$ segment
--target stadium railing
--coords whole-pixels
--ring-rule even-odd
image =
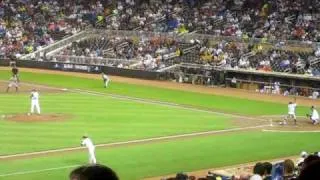
[[[125,65],[130,65],[134,63],[140,62],[139,60],[133,59],[128,60],[128,59],[111,58],[93,57],[76,56],[60,55],[53,55],[51,56],[50,57],[52,62],[72,63],[77,64],[96,65],[107,65],[105,66],[112,65],[117,63],[121,63]]]
[[[51,52],[60,48],[71,43],[80,39],[83,38],[86,33],[86,31],[82,31],[76,34],[59,41],[47,46],[29,54],[23,56],[18,59],[24,60],[28,60],[36,58],[40,58],[41,56],[41,54],[45,54]]]
[[[136,37],[140,38],[147,37],[145,38],[160,37],[164,37],[176,39],[180,41],[189,42],[196,39],[201,40],[208,40],[213,43],[221,41],[243,42],[260,43],[264,40],[257,38],[252,38],[245,40],[241,37],[227,36],[218,36],[203,34],[192,33],[188,33],[181,35],[177,34],[173,32],[169,33],[156,32],[134,31],[111,30],[99,29],[91,29],[89,28],[76,34],[54,43],[36,51],[18,58],[24,60],[28,60],[41,57],[44,54],[51,53],[56,51],[72,43],[73,42],[78,41],[83,38],[87,38],[95,36],[99,36],[103,35],[109,37],[116,37],[114,36],[123,37]],[[315,42],[306,42],[300,41],[288,40],[284,42],[283,47],[288,46],[296,46],[314,48],[319,45]],[[274,46],[278,43],[283,42],[282,40],[268,40],[267,42],[263,42]]]

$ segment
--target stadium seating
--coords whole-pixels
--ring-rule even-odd
[[[142,69],[156,70],[160,67],[166,67],[176,63],[183,62],[212,65],[222,67],[305,74],[306,73],[315,76],[320,76],[319,66],[320,48],[315,47],[314,52],[307,54],[291,51],[291,52],[277,48],[278,44],[284,43],[289,40],[298,40],[290,43],[311,43],[320,41],[320,29],[319,25],[320,17],[316,15],[320,8],[320,2],[311,0],[303,1],[297,0],[293,2],[288,0],[278,1],[247,0],[219,1],[169,0],[164,1],[154,0],[145,1],[131,0],[122,0],[114,2],[109,0],[94,1],[78,0],[65,1],[59,0],[40,1],[26,0],[17,2],[9,0],[0,2],[0,57],[5,58],[14,56],[18,57],[33,52],[90,26],[99,28],[122,30],[173,32],[180,34],[193,33],[208,34],[225,37],[232,36],[245,42],[250,38],[260,38],[258,42],[240,43],[231,39],[219,41],[214,45],[208,45],[203,38],[200,43],[188,42],[183,42],[177,39],[172,40],[180,44],[174,43],[166,46],[167,50],[161,59],[162,63],[146,69],[143,61],[134,67]],[[75,42],[67,48],[61,51],[59,55],[131,59],[140,59],[144,61],[154,59],[160,59],[157,52],[160,48],[147,42],[141,46],[140,40],[136,42],[129,38],[123,37],[119,40],[98,37],[102,39],[87,39],[80,42]],[[259,45],[267,42],[272,44],[274,49],[268,50],[261,50]],[[182,47],[182,42],[187,47]],[[175,56],[174,52],[180,54]]]

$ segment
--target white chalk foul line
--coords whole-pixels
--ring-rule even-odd
[[[36,170],[23,171],[15,172],[12,173],[0,174],[0,177],[5,177],[19,175],[23,175],[37,173],[51,171],[65,169],[74,168],[79,166],[81,165],[71,165],[67,166],[64,166],[52,168],[48,168],[44,169]]]
[[[137,102],[147,104],[160,105],[170,107],[180,108],[181,109],[194,111],[201,112],[209,113],[213,114],[226,116],[238,118],[242,118],[246,119],[264,121],[264,122],[269,121],[269,120],[262,118],[262,115],[260,118],[237,115],[229,113],[226,113],[208,110],[192,107],[188,107],[181,104],[172,103],[168,102],[155,100],[140,98],[121,95],[114,94],[110,93],[104,93],[93,91],[78,89],[73,89],[61,88],[53,87],[45,85],[41,85],[32,83],[19,83],[22,84],[28,85],[30,86],[39,87],[61,91],[66,91],[76,93],[91,95],[98,96],[103,96],[121,100]],[[0,80],[0,82],[8,82],[6,81]]]
[[[152,104],[183,109],[214,114],[222,115],[232,117],[248,119],[263,121],[268,121],[267,119],[250,117],[219,112],[207,110],[191,107],[187,107],[180,104],[147,99],[132,97],[119,95],[108,93],[104,93],[92,91],[78,89],[74,89],[58,88],[49,86],[30,83],[20,83],[22,84],[50,89],[65,91],[76,93],[99,96],[109,97],[122,100],[131,101],[147,104]],[[224,130],[212,131],[194,133],[178,135],[161,137],[152,138],[146,139],[123,142],[119,142],[106,144],[100,144],[96,147],[105,147],[112,146],[129,144],[145,142],[161,140],[169,139],[173,139],[183,137],[189,137],[210,134],[214,134],[218,133],[238,131],[242,130],[255,129],[270,126],[270,124],[266,125],[248,127],[229,129]],[[10,155],[0,156],[0,160],[4,159],[22,157],[53,153],[69,151],[72,151],[84,149],[83,147],[74,147],[72,148],[67,148],[52,150],[43,151],[26,153],[16,154]]]
[[[141,143],[154,142],[152,141],[170,140],[180,138],[188,137],[192,137],[204,135],[218,134],[219,133],[233,132],[245,130],[256,129],[267,127],[271,126],[269,124],[267,125],[252,126],[248,127],[236,128],[221,130],[209,131],[193,133],[185,134],[178,135],[166,136],[151,138],[136,140],[127,141],[111,143],[101,144],[96,145],[96,147],[105,147],[116,146],[132,144]],[[0,160],[2,160],[12,158],[18,158],[30,156],[42,155],[46,154],[55,153],[78,150],[85,149],[85,147],[74,147],[70,148],[65,148],[53,150],[40,151],[36,152],[24,153],[10,155],[6,155],[0,156]]]
[[[269,132],[282,133],[320,133],[320,130],[316,130],[306,131],[297,131],[283,130],[274,130],[264,129],[261,131],[265,132]]]
[[[172,107],[181,109],[199,112],[209,113],[213,114],[226,116],[238,118],[248,119],[252,120],[256,120],[260,121],[269,122],[269,120],[267,119],[255,117],[251,117],[239,115],[232,114],[230,113],[226,113],[209,110],[199,109],[201,108],[189,107],[185,106],[181,104],[179,104],[167,102],[155,100],[146,99],[133,97],[126,96],[113,94],[109,93],[104,93],[93,91],[84,90],[78,89],[69,89],[66,91],[77,93],[89,95],[100,96],[110,97],[116,99],[122,100],[129,101],[137,102],[147,104],[160,105],[168,107]]]

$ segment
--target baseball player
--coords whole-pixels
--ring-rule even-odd
[[[13,65],[11,72],[12,70],[12,75],[16,76],[18,79],[19,82],[19,70],[16,66],[15,64],[14,67]]]
[[[40,115],[40,111],[39,98],[39,94],[37,90],[35,89],[33,89],[30,96],[31,100],[31,114],[35,113],[34,112],[35,107],[38,115],[39,113]]]
[[[311,115],[307,114],[307,117],[310,117],[310,119],[314,125],[318,124],[319,122],[319,114],[315,107],[313,105],[311,108]]]
[[[280,124],[285,125],[287,124],[287,119],[289,119],[289,118],[294,120],[294,124],[296,125],[297,124],[296,115],[296,109],[297,105],[296,102],[296,98],[294,98],[294,102],[289,102],[288,105],[288,114],[284,119],[283,123]]]
[[[109,77],[104,73],[102,71],[102,77],[104,84],[105,89],[108,85],[108,84],[110,81]]]
[[[87,136],[83,136],[82,139],[83,139],[81,143],[81,146],[86,146],[88,150],[89,156],[89,163],[92,164],[96,164],[95,149],[95,147],[91,139]]]
[[[8,86],[6,90],[6,92],[9,92],[9,90],[11,87],[15,87],[16,91],[17,92],[18,92],[19,86],[19,82],[17,76],[13,75],[9,80],[9,82]]]

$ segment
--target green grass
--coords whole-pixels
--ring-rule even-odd
[[[247,115],[260,115],[281,114],[286,113],[287,109],[285,105],[278,103],[266,102],[230,97],[195,93],[184,91],[172,90],[160,88],[139,85],[135,85],[123,83],[111,82],[109,87],[106,89],[102,88],[102,80],[73,77],[62,75],[43,74],[22,72],[21,77],[22,81],[32,82],[39,84],[45,84],[58,87],[87,89],[102,92],[119,94],[134,97],[139,97],[143,98],[154,99],[171,102],[190,105],[222,111]],[[8,79],[8,71],[0,71],[0,79]],[[306,107],[299,107],[297,113],[304,115],[308,108]]]
[[[315,142],[320,138],[320,134],[285,134],[253,132],[244,132],[240,133],[236,133],[186,139],[178,141],[174,141],[114,148],[104,149],[97,149],[97,160],[111,167],[118,172],[121,179],[128,180],[140,179],[144,177],[151,177],[183,171],[188,171],[225,166],[264,159],[281,157],[290,155],[294,155],[303,150],[311,150],[315,151],[319,149],[319,144],[309,142]],[[23,171],[38,170],[49,168],[68,166],[87,163],[87,152],[76,152],[69,153],[67,157],[63,155],[56,155],[49,157],[42,157],[34,159],[5,162],[0,164],[1,174]],[[3,177],[3,179],[10,180],[26,179],[41,180],[45,175],[47,179],[67,179],[66,177],[72,168],[51,171],[44,173],[37,173],[26,175]],[[262,140],[272,140],[272,144]]]
[[[73,116],[70,120],[62,122],[28,123],[23,123],[0,121],[0,154],[6,154],[56,148],[79,146],[79,137],[85,133],[89,134],[96,143],[115,142],[133,139],[201,131],[231,128],[230,117],[167,107],[159,105],[153,105],[114,99],[106,96],[105,97],[72,93],[59,94],[41,93],[41,102],[42,110],[48,113],[61,113]],[[121,178],[125,180],[132,180],[172,173],[224,166],[264,159],[274,158],[299,154],[301,150],[312,151],[318,151],[320,147],[316,142],[320,138],[320,134],[312,133],[308,134],[247,132],[235,132],[212,136],[175,140],[170,141],[102,149],[98,147],[97,152],[98,161],[110,166],[117,171]],[[151,87],[112,82],[109,88],[103,89],[100,80],[64,76],[21,72],[22,81],[67,88],[78,88],[101,92],[118,94],[135,97],[154,99],[227,112],[248,115],[261,115],[286,114],[287,106],[282,104],[236,98],[195,93]],[[16,160],[8,160],[0,161],[0,179],[9,180],[31,179],[36,180],[45,179],[49,180],[66,179],[71,168],[22,175],[2,176],[2,174],[82,164],[87,162],[87,152],[74,152],[64,154]],[[30,103],[27,94],[0,94],[0,113],[13,113],[28,112]],[[9,71],[0,71],[0,79],[8,79]],[[307,107],[298,107],[298,114],[305,114]]]
[[[198,112],[187,110],[167,107],[159,105],[153,105],[113,99],[109,97],[101,97],[89,95],[67,93],[65,94],[49,94],[41,95],[40,102],[43,113],[53,114],[54,113],[64,114],[72,117],[66,121],[54,122],[45,122],[31,123],[4,121],[0,121],[0,142],[5,143],[7,146],[0,146],[0,154],[8,154],[59,148],[63,147],[78,146],[81,136],[87,133],[95,140],[95,143],[105,143],[147,138],[148,137],[154,137],[188,133],[202,131],[223,129],[232,127],[228,117],[209,113]],[[30,101],[27,95],[22,94],[18,95],[0,95],[1,103],[0,108],[5,114],[24,113],[29,112]]]

